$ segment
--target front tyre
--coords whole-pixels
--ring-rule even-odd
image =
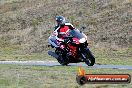
[[[95,62],[95,58],[90,50],[88,48],[84,50],[82,54],[82,57],[85,63],[89,66],[93,66]]]

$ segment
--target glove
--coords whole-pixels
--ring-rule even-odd
[[[69,40],[70,39],[64,39],[64,43],[67,43]]]

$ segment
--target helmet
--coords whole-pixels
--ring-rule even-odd
[[[64,17],[62,16],[56,16],[56,20],[59,25],[64,25],[66,21]]]

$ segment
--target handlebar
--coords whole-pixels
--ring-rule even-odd
[[[74,37],[72,36],[66,36],[68,37],[64,37],[64,39],[70,39]]]

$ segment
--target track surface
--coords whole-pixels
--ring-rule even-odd
[[[62,66],[56,61],[0,61],[0,64],[14,64],[23,65],[27,65],[40,66]],[[106,68],[119,69],[125,69],[132,70],[132,66],[118,65],[100,65],[96,64],[93,66],[88,66],[90,68]],[[71,63],[67,66],[87,66],[85,63]]]

